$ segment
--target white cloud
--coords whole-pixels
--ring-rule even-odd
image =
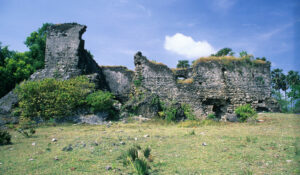
[[[169,51],[173,52],[179,55],[181,55],[187,58],[196,58],[204,56],[208,56],[213,53],[215,53],[215,49],[206,41],[194,41],[192,37],[188,36],[186,36],[180,33],[176,33],[175,35],[171,36],[166,36],[165,39],[164,48]]]

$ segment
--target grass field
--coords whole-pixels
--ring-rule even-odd
[[[142,147],[151,147],[154,160],[151,164],[151,174],[222,174],[285,174],[289,175],[299,174],[300,160],[300,115],[288,114],[271,114],[267,113],[258,115],[264,121],[260,123],[221,123],[187,127],[190,123],[184,123],[168,125],[164,125],[153,122],[141,123],[137,122],[127,123],[117,122],[108,127],[104,125],[99,126],[77,125],[40,126],[33,138],[26,138],[11,129],[13,145],[0,146],[0,174],[119,174],[133,174],[133,170],[130,166],[124,167],[120,160],[117,160],[120,154],[134,144],[138,144]],[[72,151],[62,151],[62,148],[72,143]],[[106,171],[107,165],[112,166],[112,170]],[[52,138],[56,138],[58,142],[51,142]],[[151,137],[143,137],[147,134]],[[125,145],[119,143],[125,141]],[[206,146],[201,145],[205,142]]]

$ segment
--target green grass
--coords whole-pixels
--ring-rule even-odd
[[[135,144],[139,144],[143,148],[150,147],[153,161],[150,165],[152,174],[242,174],[298,174],[300,165],[299,151],[300,131],[300,115],[286,114],[260,114],[258,118],[265,121],[261,123],[228,123],[224,124],[206,123],[191,123],[163,125],[154,122],[140,123],[113,123],[111,127],[101,126],[75,125],[59,125],[55,127],[44,126],[37,128],[37,133],[31,138],[26,138],[10,129],[13,145],[0,146],[0,174],[109,174],[134,173],[132,169],[123,166],[122,162],[118,159],[122,152]],[[66,152],[61,149],[69,144],[73,145],[73,151]],[[104,168],[109,165],[114,169],[109,171]],[[51,142],[51,138],[57,138],[57,143]],[[94,145],[94,141],[99,143],[98,147]],[[60,160],[54,160],[56,155]],[[144,137],[147,133],[151,137]],[[204,141],[208,146],[203,146]],[[125,141],[125,145],[119,143]],[[32,146],[33,141],[37,144]],[[35,159],[29,162],[30,158]]]

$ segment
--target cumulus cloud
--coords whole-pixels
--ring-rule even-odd
[[[215,53],[215,49],[206,41],[193,41],[195,40],[191,37],[190,36],[186,36],[180,33],[176,33],[175,35],[171,36],[166,36],[165,39],[164,48],[169,51],[173,52],[179,55],[183,56],[187,58],[196,58],[204,56],[208,56],[213,53]]]

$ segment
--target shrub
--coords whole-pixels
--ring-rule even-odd
[[[207,118],[213,120],[217,119],[216,118],[215,114],[211,113],[209,114],[208,114]]]
[[[161,111],[158,112],[158,115],[163,119],[169,123],[179,121],[181,117],[184,117],[184,112],[182,106],[183,105],[181,105],[175,101],[169,102],[171,103],[166,103],[162,101],[160,101],[160,107]]]
[[[192,109],[191,109],[190,105],[186,104],[182,104],[181,107],[183,108],[185,116],[186,116],[188,120],[195,120],[196,118],[195,114],[194,114]]]
[[[100,90],[98,91],[97,91],[88,95],[86,98],[86,100],[87,104],[91,106],[92,113],[93,112],[109,112],[110,116],[113,117],[115,112],[115,111],[113,107],[114,102],[115,102],[113,98],[114,98],[113,94],[109,93],[111,92],[105,92]]]
[[[167,108],[166,108],[164,112],[165,114],[165,120],[169,122],[175,121],[176,119],[176,117],[177,109],[171,106]]]
[[[11,135],[9,134],[10,133],[4,130],[0,130],[0,145],[4,145],[11,144]]]
[[[240,107],[236,108],[235,112],[237,115],[237,116],[241,122],[243,122],[247,120],[249,118],[254,118],[256,115],[257,114],[255,110],[251,108],[250,104],[245,104],[247,105],[238,106]]]
[[[58,119],[72,114],[76,108],[85,104],[85,99],[87,95],[93,90],[94,84],[89,82],[89,80],[85,77],[81,76],[72,79],[66,80],[61,81],[53,79],[46,79],[39,81],[29,81],[22,84],[16,88],[15,92],[17,93],[19,100],[19,107],[20,115],[26,118],[35,119],[40,118],[44,120],[48,120],[52,118]]]

